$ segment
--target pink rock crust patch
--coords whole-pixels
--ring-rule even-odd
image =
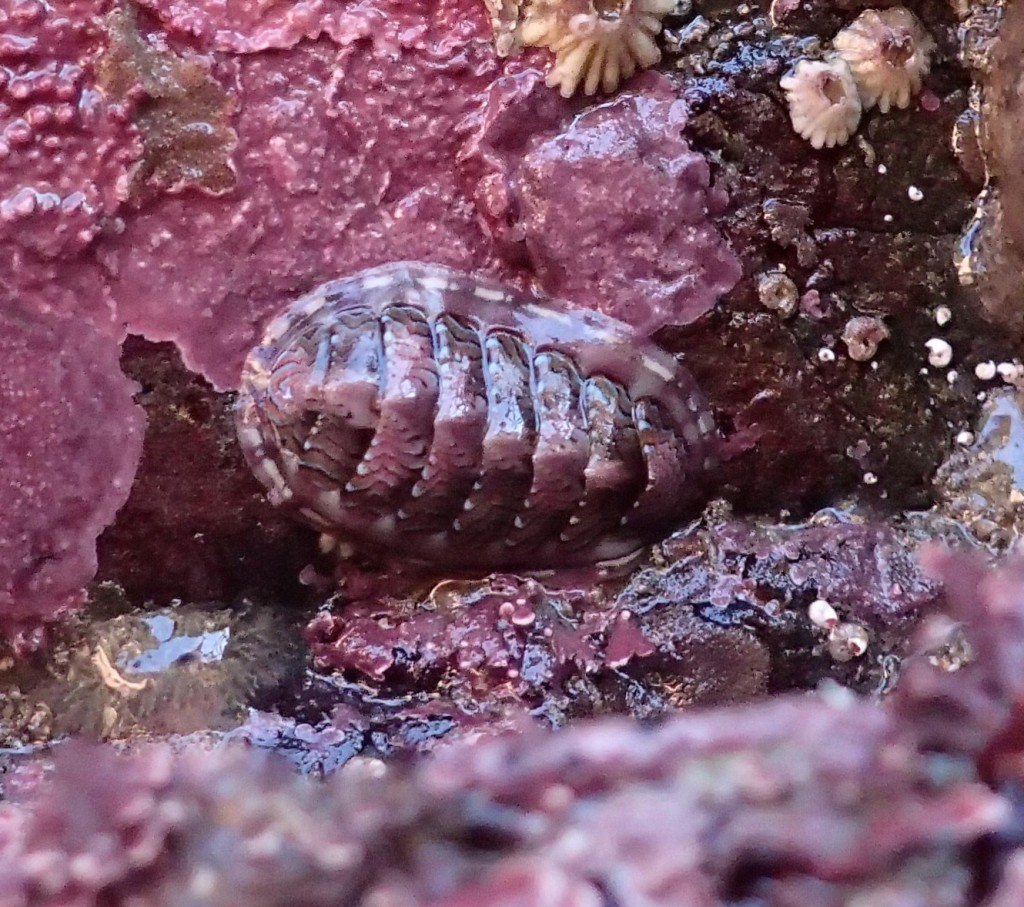
[[[725,207],[725,193],[712,189],[708,162],[681,138],[688,111],[665,78],[651,72],[634,81],[635,89],[578,112],[545,87],[536,71],[495,82],[466,155],[469,169],[476,172],[474,201],[484,223],[510,259],[524,254],[546,294],[596,306],[650,334],[666,324],[689,324],[708,311],[742,276],[739,263],[710,219]]]
[[[95,539],[126,500],[140,455],[144,426],[143,412],[132,402],[133,384],[119,371],[119,346],[114,340],[69,319],[42,318],[14,310],[0,311],[0,458],[5,467],[0,490],[0,632],[11,636],[81,601],[81,590],[96,570]]]

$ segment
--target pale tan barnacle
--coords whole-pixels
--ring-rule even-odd
[[[891,107],[906,108],[915,94],[920,90],[924,77],[929,73],[931,56],[936,44],[913,13],[901,6],[883,10],[866,10],[852,23],[837,34],[833,43],[837,52],[850,67],[859,90],[864,110],[877,104],[881,112],[886,113]]]
[[[493,31],[496,51],[499,56],[505,57],[511,55],[518,47],[518,27],[522,4],[522,0],[484,0],[484,4],[490,17]]]
[[[816,148],[845,144],[858,126],[861,114],[861,103],[855,81],[849,68],[843,60],[833,54],[823,60],[817,61],[806,59],[800,60],[782,79],[780,84],[786,93],[789,106],[791,122],[795,131]]]
[[[609,94],[639,69],[649,68],[660,60],[661,54],[655,39],[661,29],[662,20],[675,6],[675,0],[532,0],[522,25],[521,37],[525,45],[548,47],[555,55],[555,63],[547,77],[547,86],[558,87],[563,97],[569,97],[582,87],[584,94],[592,95],[600,89]]]

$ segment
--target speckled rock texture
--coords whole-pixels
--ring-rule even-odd
[[[1024,564],[1012,560],[997,570],[967,557],[934,551],[926,559],[931,574],[947,588],[948,616],[931,624],[898,692],[880,705],[842,691],[776,699],[766,705],[691,713],[650,729],[615,719],[550,735],[535,731],[457,743],[420,767],[392,767],[361,760],[319,784],[243,751],[195,749],[175,757],[166,747],[142,748],[129,758],[66,744],[52,782],[41,781],[26,805],[0,804],[0,903],[6,905],[95,904],[221,904],[584,905],[850,904],[879,902],[896,906],[1008,904],[1019,887],[1020,702],[1024,683]],[[972,656],[952,673],[924,654],[947,642],[959,621]]]

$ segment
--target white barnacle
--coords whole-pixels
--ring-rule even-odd
[[[866,627],[858,623],[851,622],[836,624],[830,631],[827,643],[828,651],[835,661],[844,662],[860,657],[866,652],[870,641],[870,634]]]
[[[849,66],[857,85],[864,109],[877,105],[883,114],[893,107],[906,108],[915,94],[920,91],[924,77],[929,73],[935,43],[915,15],[905,8],[898,6],[883,10],[868,9],[835,36],[833,44],[839,55]]]
[[[835,55],[831,55],[824,60],[816,61],[802,58],[782,79],[779,83],[786,93],[789,106],[791,123],[795,131],[817,149],[845,144],[858,127],[862,111],[860,97],[852,74],[846,63]]]
[[[662,56],[655,40],[661,29],[662,20],[675,6],[675,0],[534,0],[527,9],[520,34],[525,45],[548,47],[555,55],[555,62],[546,79],[548,87],[558,87],[563,97],[570,97],[581,88],[586,95],[593,95],[600,89],[606,93],[614,92],[621,82],[638,71],[655,65]]]

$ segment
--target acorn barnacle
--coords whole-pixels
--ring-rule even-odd
[[[609,94],[639,69],[649,68],[660,60],[661,54],[655,40],[661,29],[662,20],[675,6],[675,0],[535,0],[528,10],[522,26],[522,40],[525,45],[548,47],[555,55],[555,62],[546,79],[548,87],[558,87],[563,97],[571,97],[581,86],[585,95],[593,95],[599,88]]]
[[[862,110],[858,89],[850,68],[841,58],[833,54],[821,61],[801,60],[779,82],[787,96],[792,124],[795,131],[817,149],[845,144],[858,126]]]
[[[837,34],[833,42],[835,49],[850,68],[861,96],[863,107],[869,109],[876,105],[885,114],[891,107],[906,108],[930,69],[930,57],[935,48],[935,42],[912,13],[902,6],[883,10],[866,10],[852,23]]]

